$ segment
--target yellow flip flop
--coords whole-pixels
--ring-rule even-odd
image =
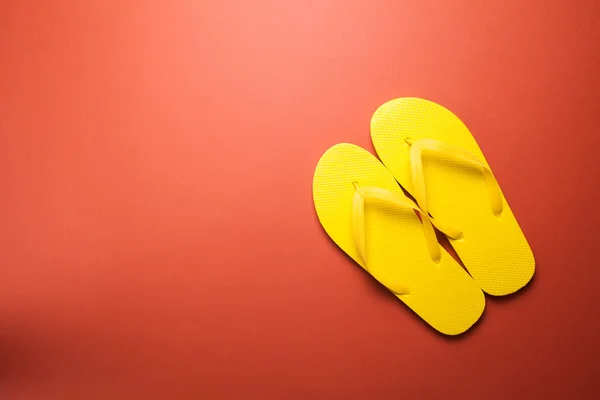
[[[494,176],[477,143],[467,128],[459,118],[447,109],[433,102],[417,98],[401,98],[387,102],[376,110],[371,121],[371,134],[373,143],[380,158],[396,179],[416,200],[421,209],[439,224],[453,227],[463,233],[457,237],[449,237],[450,242],[474,279],[485,292],[492,295],[506,295],[517,291],[529,282],[535,272],[535,261],[531,250]]]
[[[313,198],[318,217],[325,230],[337,245],[431,326],[444,334],[455,335],[466,331],[480,318],[486,304],[483,293],[466,271],[437,243],[434,230],[428,218],[423,213],[421,222],[415,213],[420,211],[416,204],[406,197],[389,171],[371,154],[358,146],[347,144],[338,144],[326,151],[317,165],[313,181]],[[450,235],[457,234],[450,229],[440,226]]]

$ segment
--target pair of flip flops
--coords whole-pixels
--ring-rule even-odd
[[[480,318],[485,306],[484,292],[498,296],[514,293],[527,284],[534,274],[535,264],[532,252],[490,168],[473,136],[457,116],[438,104],[418,98],[401,98],[387,102],[376,111],[371,120],[372,141],[381,161],[360,147],[346,143],[335,145],[325,152],[317,165],[313,182],[313,194],[316,211],[322,226],[337,245],[431,326],[444,334],[453,335],[465,332]],[[446,235],[468,272],[438,244],[434,227]],[[402,186],[416,201],[405,196]]]

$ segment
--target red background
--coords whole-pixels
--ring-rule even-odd
[[[330,0],[294,1],[43,1],[3,0],[0,4],[0,395],[2,399],[135,398],[187,398],[358,399],[392,397],[580,398],[598,396],[600,268],[598,257],[598,131],[600,124],[600,4],[596,1],[352,1]],[[534,281],[520,294],[502,299],[488,298],[483,320],[468,334],[452,340],[436,333],[367,276],[333,245],[319,225],[311,201],[312,172],[322,152],[337,142],[352,142],[370,150],[369,117],[382,102],[400,96],[420,96],[436,101],[456,112],[471,129],[487,157],[535,253],[538,267]]]

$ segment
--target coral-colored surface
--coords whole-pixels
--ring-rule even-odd
[[[600,270],[598,234],[598,156],[600,117],[600,4],[596,1],[340,1],[228,1],[4,0],[0,6],[0,391],[1,399],[219,399],[532,398],[580,398],[598,396]],[[360,270],[327,237],[314,214],[311,192],[312,171],[324,149],[338,142],[351,142],[370,149],[369,118],[379,104],[401,95],[425,97],[447,106],[465,121],[483,149],[535,253],[538,264],[535,279],[519,296],[488,300],[483,320],[468,334],[453,340],[437,334]]]

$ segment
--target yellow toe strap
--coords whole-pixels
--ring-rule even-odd
[[[423,230],[428,251],[432,260],[437,263],[441,260],[441,252],[432,223],[428,215],[424,212],[411,200],[404,196],[400,196],[386,189],[370,186],[359,186],[357,182],[354,182],[355,189],[352,206],[352,223],[353,235],[360,257],[368,271],[377,278],[377,271],[369,271],[366,250],[365,225],[364,208],[365,210],[365,201],[382,203],[395,206],[399,211],[415,210],[420,214],[423,225]],[[408,294],[407,288],[394,282],[389,282],[385,279],[377,279],[396,294]],[[441,230],[446,234],[460,237],[461,233],[454,230]]]
[[[441,159],[452,160],[481,170],[486,184],[491,210],[497,216],[502,213],[503,207],[502,196],[497,182],[489,167],[484,164],[473,154],[459,147],[454,146],[432,139],[424,139],[412,140],[407,137],[406,141],[410,146],[410,157],[412,184],[414,189],[413,193],[418,205],[424,212],[428,214],[428,209],[426,191],[426,185],[423,168],[423,155],[429,155]],[[436,220],[430,215],[434,224],[442,231],[444,227],[443,223]],[[458,238],[451,235],[447,235],[456,240]]]

